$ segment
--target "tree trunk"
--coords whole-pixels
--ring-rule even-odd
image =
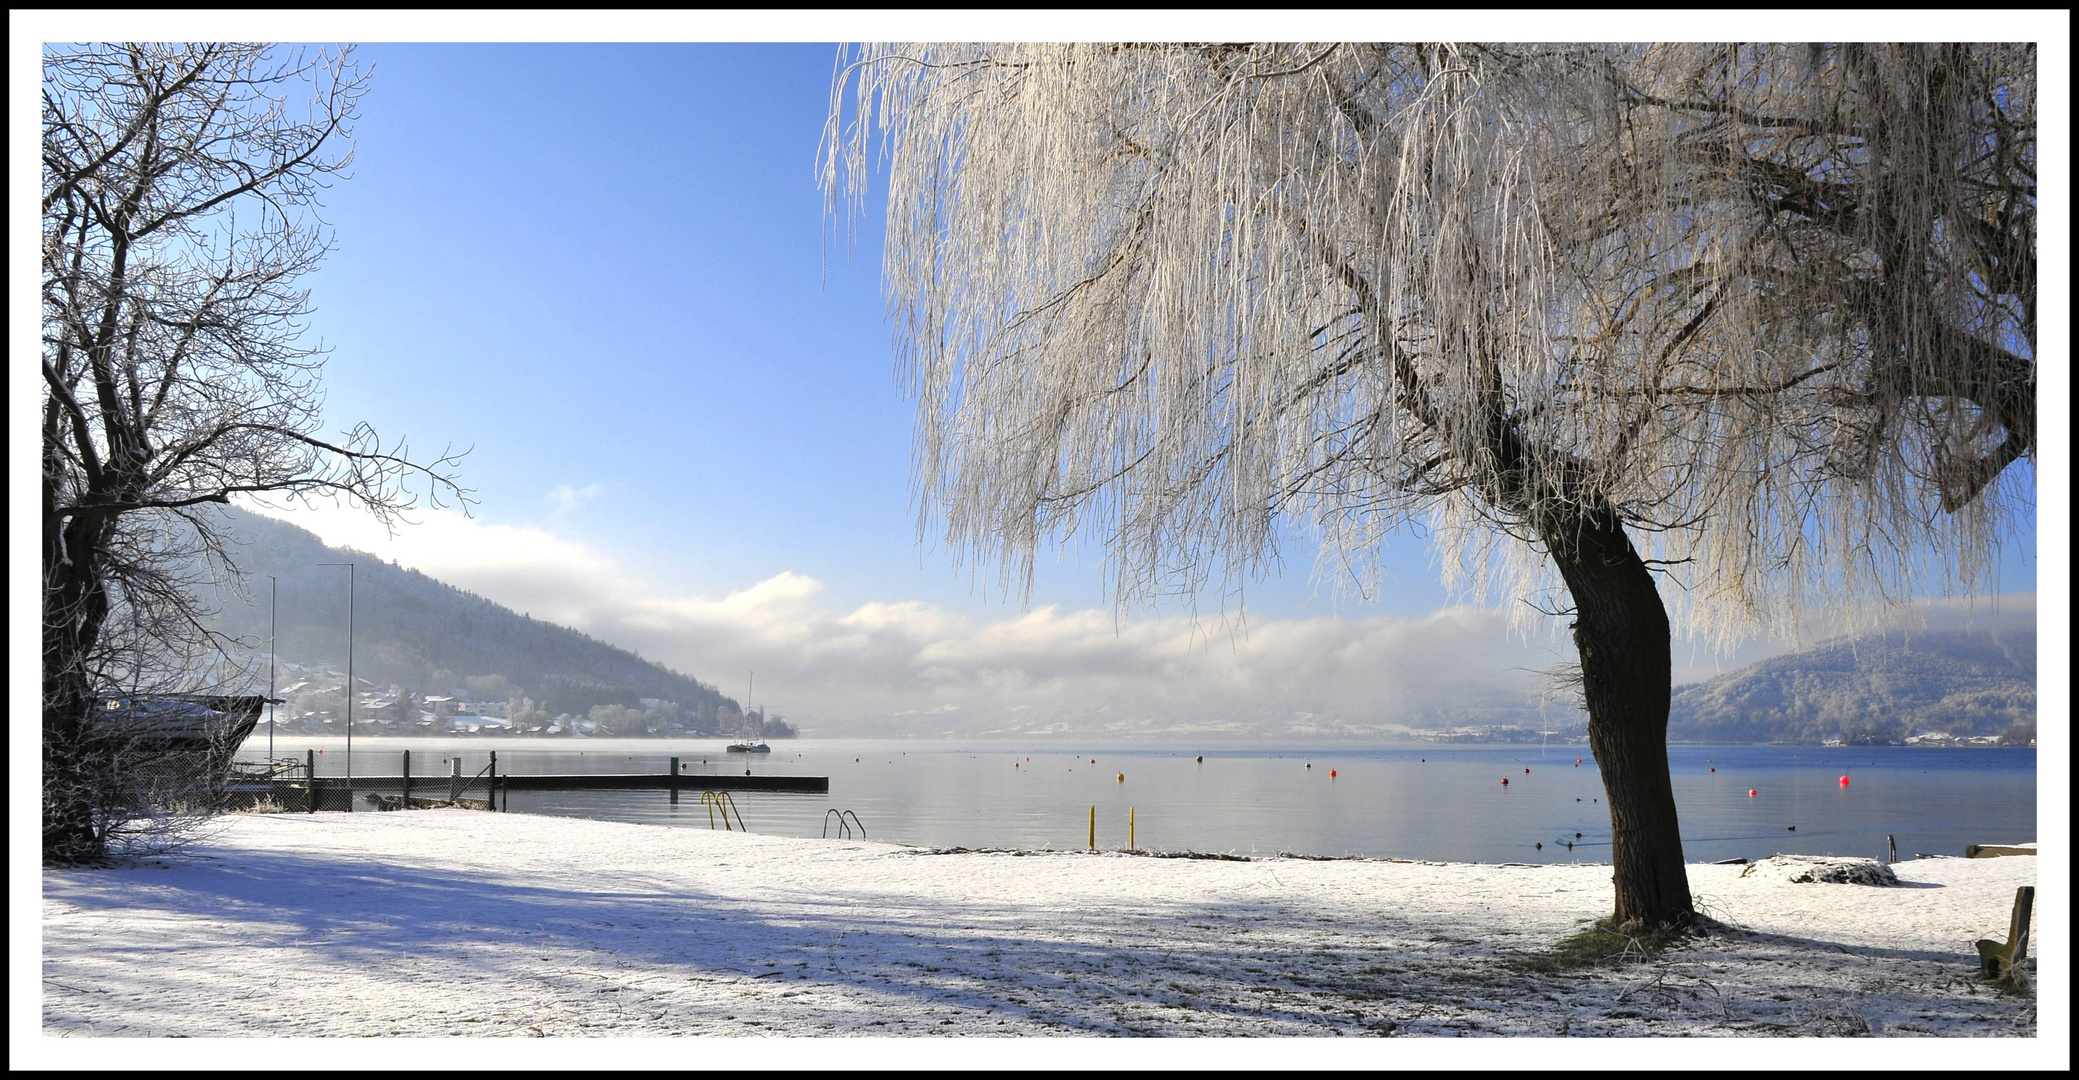
[[[87,662],[107,612],[107,598],[99,579],[97,563],[103,534],[99,525],[75,515],[54,526],[47,515],[44,535],[42,617],[42,853],[45,864],[59,865],[98,862],[106,857],[105,843],[94,816],[98,786],[88,744],[95,697]]]
[[[54,688],[46,681],[42,749],[42,849],[45,865],[66,865],[97,862],[107,855],[94,819],[94,779],[85,744],[83,719],[91,707],[91,698],[79,684]],[[83,680],[63,679],[69,685]]]
[[[1646,925],[1685,925],[1694,919],[1669,768],[1666,737],[1671,693],[1670,629],[1666,611],[1649,570],[1632,545],[1614,511],[1604,506],[1561,517],[1545,529],[1545,540],[1569,588],[1577,613],[1573,628],[1580,661],[1591,748],[1604,782],[1612,832],[1616,923],[1637,919]]]

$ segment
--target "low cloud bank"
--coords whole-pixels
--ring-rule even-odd
[[[1066,610],[1052,606],[987,618],[918,601],[883,601],[842,611],[822,600],[822,582],[786,571],[718,599],[669,594],[589,546],[534,527],[496,525],[435,511],[393,537],[361,515],[332,510],[285,512],[264,510],[337,544],[366,550],[534,616],[568,625],[713,683],[740,698],[748,672],[757,671],[758,701],[817,735],[1008,735],[1122,739],[1189,734],[1205,739],[1376,738],[1411,729],[1541,719],[1552,728],[1578,730],[1584,718],[1540,673],[1572,660],[1572,645],[1562,637],[1511,637],[1501,612],[1455,605],[1422,617],[1264,619],[1118,618],[1108,609]],[[1694,681],[1787,649],[1788,642],[1762,640],[1723,660],[1677,648],[1677,682]],[[1988,621],[1988,601],[1927,605],[1928,627]],[[1996,618],[2003,626],[2034,618],[2033,595],[2000,597]]]

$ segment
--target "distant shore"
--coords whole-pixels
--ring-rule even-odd
[[[812,733],[761,737],[760,741],[781,745],[836,742],[979,746],[1002,748],[1069,750],[1084,748],[1184,751],[1184,747],[1219,753],[1297,753],[1312,750],[1363,748],[1393,749],[1439,746],[1516,748],[1541,746],[1540,739],[1433,735],[1370,739],[1319,740],[1303,745],[1296,741],[1211,741],[1162,736],[1130,741],[1099,735],[1081,741],[1051,736],[1030,738],[1014,735],[904,737],[891,735],[825,736]],[[598,743],[737,742],[741,736],[698,732],[636,735],[550,735],[492,730],[479,731],[406,732],[373,730],[356,732],[355,740],[417,741],[466,740],[471,742],[549,744],[559,747]],[[1894,742],[1722,742],[1669,740],[1670,747],[1792,747],[1862,749],[1875,747],[2036,749],[2035,743],[2006,743],[1992,736],[1917,738]],[[345,742],[344,733],[276,730],[276,742],[301,744],[326,740]],[[268,735],[264,719],[242,745],[245,751],[266,744]],[[1549,740],[1551,747],[1588,747],[1584,737]]]
[[[2004,935],[2015,886],[2035,883],[2035,857],[1900,862],[1900,889],[1742,879],[1739,866],[1691,865],[1692,892],[1723,930],[1646,960],[1582,972],[1540,970],[1557,943],[1609,909],[1608,865],[1499,865],[1272,858],[1241,862],[1058,852],[943,853],[863,841],[822,841],[515,814],[425,811],[393,814],[229,815],[195,851],[122,869],[43,874],[43,1032],[76,1036],[803,1035],[2032,1035],[2035,999],[2000,995],[1974,981],[1973,939]]]

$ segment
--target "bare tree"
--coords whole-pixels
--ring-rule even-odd
[[[451,477],[452,455],[416,465],[401,444],[385,448],[365,424],[335,441],[319,435],[321,348],[305,342],[308,295],[297,283],[327,251],[327,231],[316,215],[318,196],[350,162],[350,129],[366,80],[346,50],[303,51],[234,44],[133,44],[46,49],[42,78],[43,342],[42,460],[43,850],[47,862],[91,861],[104,856],[107,831],[94,820],[102,779],[91,766],[99,696],[120,687],[162,694],[215,688],[210,669],[224,654],[202,623],[197,576],[237,572],[225,553],[219,506],[238,493],[345,497],[387,521],[416,502],[406,482],[416,476],[435,499],[466,496]]]
[[[1318,538],[1324,574],[1375,573],[1381,536],[1425,520],[1445,547],[1448,583],[1525,597],[1570,621],[1592,741],[1610,798],[1617,919],[1676,924],[1693,918],[1665,750],[1673,629],[1730,639],[1760,626],[1789,627],[1816,597],[1873,610],[1922,586],[1929,565],[1952,590],[1987,587],[2005,517],[2032,501],[2035,424],[2035,50],[2025,45],[1321,45],[870,45],[855,49],[835,80],[822,177],[832,208],[861,206],[876,140],[889,178],[885,276],[903,369],[918,399],[916,466],[923,521],[1028,589],[1035,547],[1079,533],[1100,535],[1121,602],[1255,572],[1275,558],[1281,528]],[[1671,613],[1655,575],[1678,584]]]

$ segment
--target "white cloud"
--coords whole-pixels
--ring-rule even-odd
[[[519,610],[582,630],[741,695],[754,669],[759,700],[820,734],[1054,733],[1116,738],[1161,733],[1243,738],[1271,735],[1379,735],[1411,723],[1479,717],[1483,710],[1521,710],[1545,683],[1536,673],[1573,659],[1570,641],[1511,638],[1502,612],[1451,606],[1422,617],[1201,620],[1183,616],[1117,619],[1111,610],[1045,608],[986,617],[916,601],[888,600],[841,610],[822,600],[822,582],[786,571],[714,600],[661,590],[593,548],[534,527],[491,524],[436,510],[392,537],[358,514],[323,510],[281,515],[331,541],[367,550]],[[1722,666],[1707,656],[1695,663],[1677,646],[1677,682],[1709,677]],[[1727,670],[1789,647],[1763,640],[1723,664]],[[1961,604],[1930,605],[1930,626],[1963,619]],[[1546,715],[1569,726],[1580,721],[1571,706],[1554,703]],[[2033,617],[2033,597],[2000,599],[2006,618],[2023,606]]]
[[[598,499],[604,493],[601,484],[594,483],[581,488],[574,488],[566,484],[559,484],[544,497],[546,501],[552,504],[555,514],[560,517],[568,514],[582,503]]]

